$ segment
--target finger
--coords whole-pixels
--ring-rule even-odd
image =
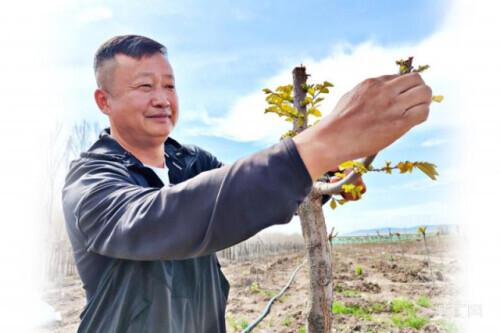
[[[342,192],[341,191],[341,195],[343,198],[344,199],[348,201],[352,201],[354,200],[351,194],[350,193]]]
[[[353,184],[357,186],[361,186],[363,187],[363,191],[366,191],[366,186],[364,182],[361,177]]]
[[[363,188],[361,192],[362,194],[366,193],[367,188],[365,184],[362,182],[362,184],[359,184],[363,186]]]
[[[380,80],[383,81],[388,81],[400,76],[399,74],[390,74],[388,75],[383,75],[376,78]]]
[[[432,90],[429,86],[425,85],[420,85],[415,87],[411,88],[398,96],[397,99],[398,102],[403,104],[404,111],[416,105],[425,103],[430,104],[432,97]]]
[[[356,201],[360,199],[358,196],[358,198],[354,198],[352,194],[351,193],[341,192],[342,197],[346,200],[349,201]]]
[[[408,109],[403,112],[403,117],[408,123],[410,127],[412,127],[423,122],[427,120],[429,112],[429,104],[427,103],[423,103],[414,106]]]
[[[396,93],[400,94],[416,86],[424,84],[424,82],[419,73],[415,72],[403,75],[399,75],[396,77],[388,81],[387,84],[391,86],[396,92]]]
[[[339,181],[342,179],[339,177],[331,177],[330,179],[330,183],[334,183]]]
[[[425,108],[422,109],[421,107],[414,109],[413,108],[417,106],[423,106],[428,108],[432,98],[432,89],[425,85],[413,88],[402,94],[401,94],[397,102],[402,103],[403,111],[402,115],[405,117],[407,116],[408,112],[417,110],[422,111],[415,115],[409,115],[414,119],[419,121],[418,124],[427,118],[425,113]],[[414,118],[415,116],[419,119]]]

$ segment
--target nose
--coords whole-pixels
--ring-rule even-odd
[[[168,93],[161,89],[157,89],[154,94],[152,100],[152,105],[155,107],[159,107],[163,108],[170,107],[170,102]]]

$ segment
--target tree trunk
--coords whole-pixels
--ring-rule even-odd
[[[321,195],[317,193],[313,189],[300,206],[298,210],[305,242],[308,259],[310,275],[310,283],[309,298],[307,306],[307,331],[310,333],[331,333],[331,309],[333,298],[333,286],[331,253],[321,201]],[[303,87],[306,84],[307,78],[305,67],[296,67],[293,71],[294,99],[294,105],[297,109],[299,113],[299,118],[303,121],[294,120],[294,130],[298,133],[307,128],[307,110],[300,102],[305,98],[306,93]]]
[[[307,332],[312,333],[331,333],[331,308],[333,300],[333,285],[331,253],[327,233],[326,226],[321,203],[321,197],[311,193],[306,198],[299,208],[299,215],[302,227],[303,236],[305,241],[310,273],[309,296],[307,307]]]

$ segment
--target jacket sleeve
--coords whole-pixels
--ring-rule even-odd
[[[241,159],[230,165],[225,165],[213,170],[207,171],[179,184],[160,188],[149,188],[135,185],[126,168],[117,162],[87,159],[72,168],[67,177],[63,193],[63,208],[66,220],[83,241],[86,250],[110,257],[135,260],[163,260],[182,259],[209,254],[243,241],[265,228],[275,224],[287,223],[311,189],[312,181],[292,139],[287,139],[271,147]]]

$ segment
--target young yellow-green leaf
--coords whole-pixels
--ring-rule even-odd
[[[382,166],[382,170],[388,174],[392,174],[392,172],[391,161],[385,161],[385,164],[383,168]]]
[[[417,69],[413,70],[413,72],[419,72],[419,73],[424,71],[428,69],[431,66],[427,65],[419,65]]]
[[[286,93],[286,94],[290,94],[293,89],[293,87],[290,83],[290,85],[279,86],[276,90],[276,91]]]
[[[346,176],[345,174],[340,172],[337,172],[333,175],[336,177],[342,178],[342,179],[346,177]]]
[[[312,104],[315,105],[316,105],[325,99],[321,97],[317,97],[319,98],[314,99]]]
[[[324,81],[323,86],[326,87],[333,87],[334,85],[328,81]]]
[[[432,96],[432,101],[439,103],[441,103],[443,101],[444,97],[441,95],[434,95],[436,96]]]
[[[364,191],[364,186],[362,185],[357,185],[355,188],[355,192],[357,196],[354,198],[361,198],[362,194],[363,189]]]
[[[266,97],[266,101],[270,104],[274,104],[277,105],[281,103],[283,99],[279,96],[275,94],[271,94]]]
[[[353,164],[355,168],[354,171],[358,173],[366,173],[367,171],[366,167],[361,162],[357,161],[353,161]]]
[[[293,107],[287,103],[282,103],[281,106],[282,111],[283,111],[288,114],[292,114],[293,116]]]
[[[265,88],[261,90],[263,91],[263,92],[267,94],[273,93],[272,92],[270,89],[266,88]]]
[[[310,108],[308,111],[308,113],[313,115],[317,117],[322,117],[322,115],[320,111],[316,108]]]
[[[288,131],[282,135],[280,139],[283,140],[287,138],[290,138],[295,136],[296,134],[297,136],[297,132],[292,130],[290,130]]]
[[[312,86],[308,88],[307,92],[312,96],[314,95],[315,91],[315,90]]]
[[[415,166],[433,180],[435,180],[438,178],[435,176],[439,175],[436,169],[436,165],[426,162],[415,162]]]
[[[331,209],[336,209],[337,205],[336,201],[333,197],[330,201],[330,205]]]
[[[351,160],[343,162],[339,166],[339,170],[342,171],[349,168],[353,168],[354,166],[354,162]]]
[[[278,107],[273,105],[274,106],[271,106],[265,109],[264,113],[269,113],[267,112],[275,113],[279,114],[279,109]]]
[[[354,191],[355,187],[355,185],[353,184],[346,184],[342,185],[342,188],[344,192],[348,193],[352,193]]]
[[[408,172],[411,173],[414,165],[413,163],[409,161],[404,161],[406,162],[399,162],[397,165],[397,167],[400,171],[400,173],[404,173]]]
[[[312,102],[312,98],[310,96],[306,96],[301,103],[302,106],[306,106],[308,104]]]
[[[413,67],[412,63],[413,59],[413,57],[409,57],[409,58],[405,60],[403,59],[396,61],[396,64],[399,65],[399,74],[404,74],[409,73],[412,71]]]

